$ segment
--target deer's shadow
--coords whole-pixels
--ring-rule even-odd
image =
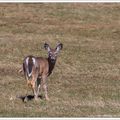
[[[22,96],[16,97],[22,100],[24,103],[26,98],[27,101],[29,101],[34,99],[34,95],[29,95],[25,96]],[[41,79],[42,78],[38,77],[36,83],[38,88],[39,84],[41,84]],[[43,99],[43,97],[44,96],[40,95],[39,94],[38,99]]]
[[[17,98],[21,99],[24,103],[26,98],[28,102],[29,101],[30,101],[34,99],[34,95],[29,95],[25,96],[21,96],[17,97]],[[38,99],[43,99],[43,97],[44,96],[40,95],[39,94]]]

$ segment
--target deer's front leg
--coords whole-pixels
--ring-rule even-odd
[[[47,77],[46,76],[42,76],[42,82],[44,83],[42,83],[44,91],[45,91],[45,99],[49,101],[48,92],[48,90],[46,80]]]
[[[37,95],[38,97],[41,87],[41,78],[38,77],[36,82],[37,86],[36,84],[37,88]]]

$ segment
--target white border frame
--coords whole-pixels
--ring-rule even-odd
[[[77,2],[82,3],[120,3],[120,0],[91,0],[93,1],[89,0],[0,0],[0,3],[42,3],[40,2],[45,3],[73,3]],[[56,117],[52,118],[51,116],[51,118],[47,117],[49,118],[45,117],[47,118],[43,117],[44,118],[40,117],[35,117],[37,118],[33,117],[29,118],[31,117],[26,117],[22,118],[24,117],[18,117],[20,118],[16,117],[12,118],[11,116],[11,118],[7,117],[2,118],[1,116],[0,119],[1,120],[27,120],[25,119],[32,120],[120,120],[120,118],[99,118],[101,117],[96,118],[98,117],[94,118],[85,117],[83,118],[84,117],[77,118],[79,117],[73,118],[72,117],[70,118],[66,117],[62,118],[64,117],[57,118],[59,117],[54,118]]]
[[[78,2],[85,3],[89,3],[87,2],[92,3],[97,3],[95,2],[100,3],[116,3],[114,2],[120,3],[120,0],[0,0],[0,3],[7,3],[5,2],[10,3],[15,3],[13,2],[17,3],[15,2],[19,3],[23,3],[21,2],[26,3],[26,2],[30,3],[34,3],[45,2],[49,2],[47,3],[51,2],[54,3],[52,2],[61,3],[59,2],[68,3],[66,2],[71,3]]]
[[[5,119],[10,120],[27,120],[25,119],[30,120],[120,120],[120,118],[61,118],[63,117],[59,118],[46,118],[48,117],[44,118],[26,118],[28,117],[24,118],[19,118],[15,117],[17,118],[0,118],[2,120],[7,120]]]

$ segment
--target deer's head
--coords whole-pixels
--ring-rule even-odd
[[[44,47],[48,52],[48,58],[53,62],[55,62],[57,58],[57,56],[59,52],[63,47],[63,44],[62,43],[58,43],[55,49],[50,48],[49,44],[45,43],[44,46]]]

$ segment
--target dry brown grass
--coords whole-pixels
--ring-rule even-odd
[[[1,97],[0,102],[0,116],[3,117],[119,117],[120,105],[120,74],[119,70],[120,66],[120,53],[119,55],[120,47],[120,26],[120,13],[119,15],[120,8],[120,4],[116,3],[117,4],[89,3],[84,4],[82,3],[58,3],[16,4],[2,4],[1,2],[0,7],[0,76],[0,93]],[[56,44],[58,40],[63,43],[64,47],[60,54],[53,73],[48,79],[49,95],[51,100],[48,103],[44,98],[37,101],[31,100],[25,103],[17,96],[25,96],[27,88],[26,82],[23,75],[17,72],[21,66],[23,58],[27,55],[31,54],[37,56],[47,56],[46,52],[43,48],[44,40],[51,44],[53,48]],[[28,94],[32,95],[31,89]]]

